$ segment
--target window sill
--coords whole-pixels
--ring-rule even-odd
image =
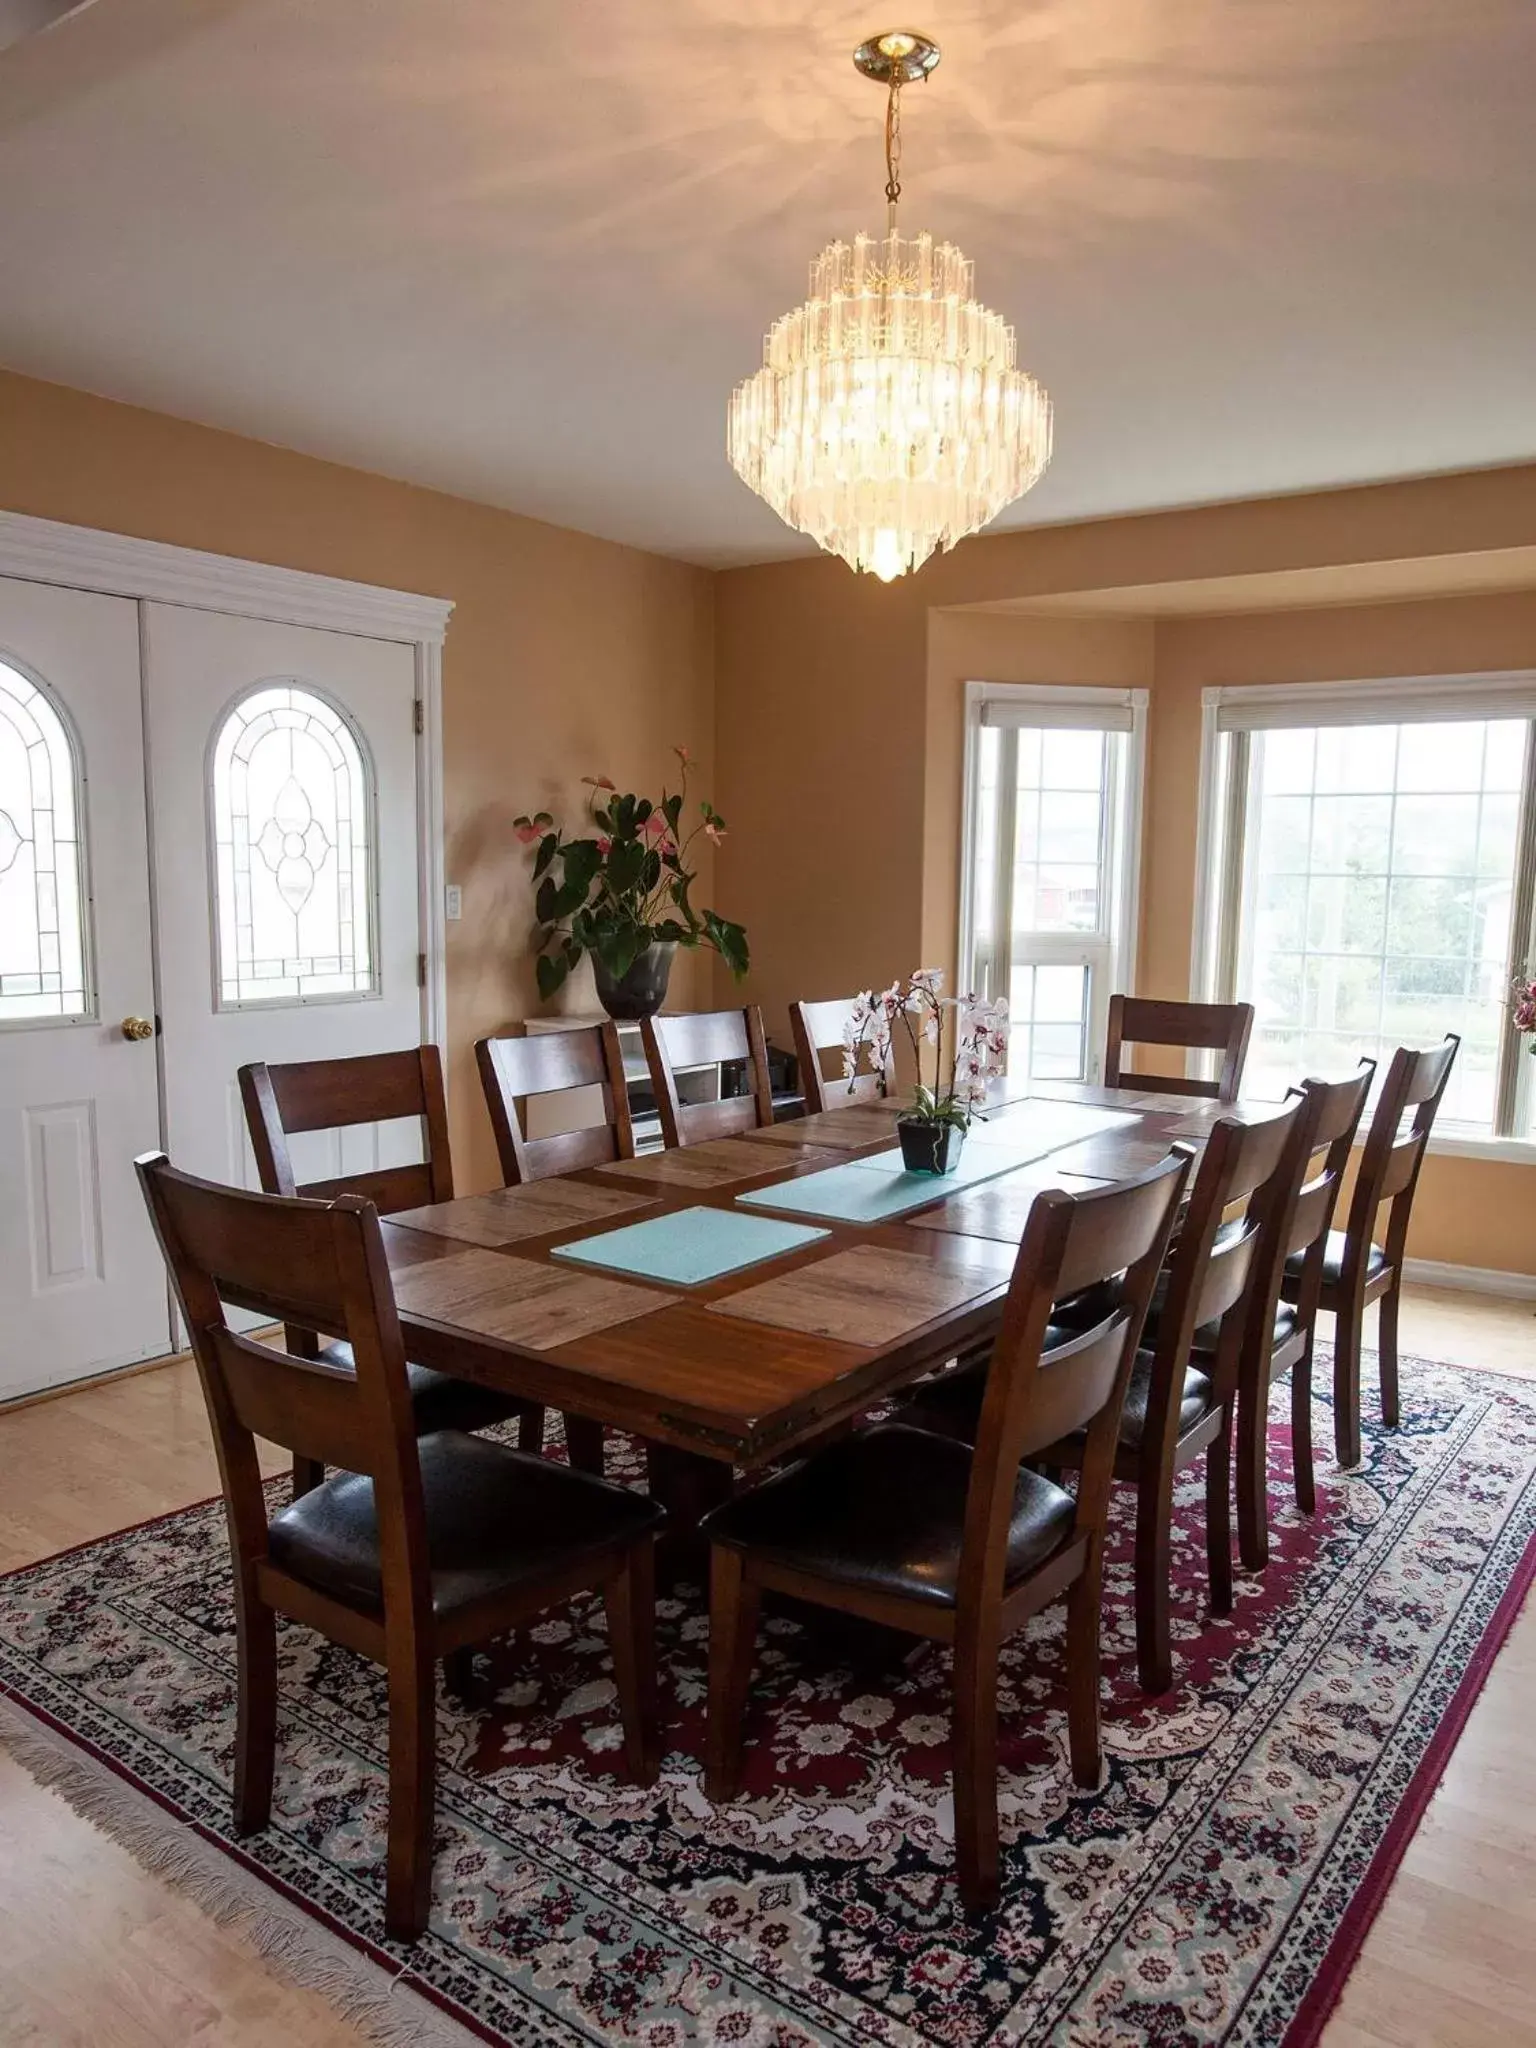
[[[1536,1140],[1510,1137],[1478,1137],[1439,1133],[1432,1135],[1427,1149],[1430,1155],[1498,1162],[1508,1164],[1536,1166]]]

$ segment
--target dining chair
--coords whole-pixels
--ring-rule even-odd
[[[1188,1172],[1187,1156],[1171,1156],[1138,1180],[1076,1196],[1052,1189],[1035,1200],[1022,1238],[986,1383],[975,1449],[895,1422],[865,1429],[716,1509],[703,1523],[711,1541],[710,1663],[706,1737],[706,1790],[717,1801],[737,1796],[743,1774],[743,1727],[761,1595],[767,1589],[953,1646],[952,1716],[955,1835],[961,1899],[973,1910],[995,1903],[999,1887],[997,1776],[998,1661],[1001,1645],[1047,1605],[1067,1599],[1066,1666],[1070,1760],[1076,1783],[1096,1788],[1100,1780],[1099,1635],[1105,1528],[1120,1413],[1143,1319]],[[1075,1497],[1024,1462],[1067,1431],[1084,1431],[1082,1475]],[[1062,1333],[1049,1327],[1055,1298],[1100,1281],[1111,1289],[1101,1320],[1082,1332]]]
[[[239,1068],[238,1083],[262,1190],[269,1194],[325,1199],[345,1192],[365,1198],[383,1215],[454,1199],[453,1171],[440,1057],[436,1046],[426,1045],[399,1052],[277,1065],[256,1062]],[[442,1428],[476,1431],[517,1417],[521,1447],[535,1450],[542,1444],[544,1420],[541,1406],[411,1362],[408,1368],[411,1403],[419,1434]],[[417,1162],[351,1172],[302,1185],[296,1181],[289,1140],[293,1134],[353,1127],[412,1116],[420,1120],[425,1158]],[[343,1341],[320,1342],[315,1333],[290,1324],[284,1336],[289,1352],[346,1368],[351,1359]],[[321,1482],[323,1470],[302,1453],[295,1456],[294,1487],[298,1494]]]
[[[671,1148],[765,1128],[775,1121],[763,1020],[756,1004],[742,1008],[703,1013],[658,1014],[643,1021],[642,1035],[665,1146]],[[749,1088],[740,1095],[696,1103],[681,1100],[677,1083],[678,1073],[733,1061],[745,1061]]]
[[[273,1797],[278,1693],[277,1615],[285,1615],[385,1667],[388,1684],[388,1805],[384,1928],[391,1938],[411,1943],[427,1926],[431,1889],[435,1772],[435,1664],[450,1660],[458,1683],[473,1649],[584,1591],[603,1591],[629,1776],[653,1784],[659,1767],[655,1696],[653,1543],[661,1512],[642,1495],[531,1455],[447,1428],[417,1439],[399,1323],[375,1207],[352,1193],[321,1201],[250,1193],[191,1178],[155,1153],[136,1167],[186,1323],[215,1439],[229,1532],[237,1629],[237,1720],[233,1785],[235,1830],[247,1835],[268,1825]],[[277,1316],[287,1325],[345,1335],[351,1363],[345,1369],[261,1344],[229,1328],[225,1303]],[[260,1436],[336,1473],[269,1518],[255,1443]]]
[[[1139,1679],[1148,1694],[1165,1693],[1173,1683],[1170,1613],[1172,1507],[1175,1476],[1205,1454],[1207,1569],[1212,1613],[1229,1613],[1232,1602],[1231,1513],[1231,1452],[1241,1344],[1258,1242],[1257,1194],[1279,1169],[1301,1104],[1295,1103],[1261,1119],[1223,1118],[1212,1127],[1165,1270],[1157,1285],[1126,1398],[1114,1477],[1136,1487],[1135,1612]],[[927,1386],[904,1413],[914,1424],[976,1441],[985,1379],[973,1366]],[[1086,1446],[1079,1436],[1042,1449],[1039,1462],[1047,1469],[1080,1467]],[[1100,1301],[1091,1295],[1085,1302],[1058,1301],[1056,1319],[1069,1328],[1102,1313]],[[1212,1355],[1192,1359],[1195,1334],[1213,1325]],[[1246,1213],[1223,1228],[1225,1213],[1241,1203]]]
[[[1255,1014],[1249,1003],[1215,1004],[1130,997],[1115,993],[1110,997],[1104,1075],[1105,1086],[1132,1088],[1232,1102],[1237,1098]],[[1126,1045],[1156,1046],[1220,1051],[1220,1070],[1216,1079],[1137,1072],[1122,1065]]]
[[[634,1158],[635,1144],[621,1046],[612,1021],[553,1032],[486,1037],[475,1041],[477,1065],[497,1147],[504,1184],[513,1188],[541,1178]],[[527,1136],[518,1103],[576,1092],[598,1090],[603,1120],[584,1127],[539,1138]],[[563,1421],[570,1461],[583,1470],[603,1472],[603,1428],[593,1419],[566,1414]]]
[[[800,1080],[809,1114],[885,1095],[891,1082],[889,1070],[883,1073],[872,1064],[868,1041],[860,1052],[861,1067],[850,1081],[842,1072],[844,1033],[858,997],[811,1002],[799,1001],[790,1004],[790,1020]],[[826,1053],[836,1053],[836,1074],[828,1076],[823,1063]]]
[[[1380,1302],[1378,1344],[1382,1422],[1394,1428],[1400,1420],[1398,1340],[1400,1290],[1407,1235],[1421,1166],[1461,1039],[1452,1032],[1439,1047],[1423,1050],[1397,1048],[1387,1070],[1363,1147],[1343,1232],[1329,1230],[1322,1257],[1318,1306],[1334,1315],[1334,1410],[1336,1454],[1342,1467],[1357,1465],[1361,1459],[1360,1372],[1364,1309],[1373,1299]],[[1299,1304],[1304,1280],[1303,1259],[1298,1253],[1288,1262],[1281,1291],[1286,1302]],[[1388,1206],[1387,1224],[1380,1243],[1376,1242],[1376,1223],[1383,1204]]]
[[[1355,1076],[1333,1083],[1313,1078],[1300,1084],[1301,1107],[1284,1162],[1269,1186],[1259,1219],[1258,1266],[1240,1364],[1236,1435],[1236,1480],[1239,1556],[1247,1569],[1262,1570],[1268,1561],[1267,1455],[1269,1390],[1288,1369],[1291,1374],[1291,1429],[1295,1499],[1304,1514],[1316,1511],[1312,1434],[1312,1361],[1326,1241],[1376,1066],[1375,1060],[1363,1059]],[[1282,1302],[1281,1289],[1288,1260],[1298,1260],[1301,1282],[1295,1305]]]

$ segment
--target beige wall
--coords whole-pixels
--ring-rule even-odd
[[[463,922],[448,927],[449,1084],[457,1176],[465,1191],[499,1178],[470,1049],[474,1037],[535,1011],[526,861],[510,834],[510,819],[526,807],[575,808],[583,772],[656,784],[671,765],[670,744],[687,741],[701,762],[700,793],[709,793],[714,762],[711,577],[704,572],[527,519],[0,372],[0,505],[14,511],[454,599],[444,658],[445,785],[448,875],[465,889]],[[681,955],[675,983],[681,1003],[707,1000],[711,973],[704,957]]]
[[[1151,684],[1139,988],[1181,995],[1188,987],[1199,753],[1199,691],[1205,681],[1298,680],[1536,665],[1536,596],[1526,593],[1224,618],[1156,620],[969,613],[955,608],[1302,569],[1421,562],[1423,589],[1433,590],[1438,565],[1536,542],[1536,468],[1524,468],[1029,532],[974,541],[889,588],[825,558],[728,572],[719,577],[716,616],[716,705],[723,805],[746,827],[722,852],[720,888],[748,918],[756,960],[749,988],[774,1021],[796,994],[838,994],[929,959],[953,967],[958,889],[961,686],[968,677]],[[1536,1234],[1529,1222],[1535,1168],[1436,1158],[1427,1168],[1411,1246],[1416,1256],[1536,1273]],[[772,829],[780,795],[811,791],[810,830]]]

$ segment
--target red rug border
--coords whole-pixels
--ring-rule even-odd
[[[1453,1697],[1333,1935],[1326,1954],[1285,2032],[1282,2048],[1315,2048],[1343,1995],[1370,1930],[1382,1908],[1398,1870],[1423,1821],[1477,1701],[1536,1580],[1536,1539],[1533,1535],[1477,1646]]]

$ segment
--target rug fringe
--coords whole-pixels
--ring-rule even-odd
[[[186,1896],[216,1923],[237,1930],[294,1985],[319,1992],[349,2022],[380,2048],[470,2048],[479,2038],[412,1990],[404,1980],[350,1947],[198,1834],[9,1700],[0,1700],[0,1745],[40,1784],[57,1792],[76,1813],[124,1847],[142,1867]]]

